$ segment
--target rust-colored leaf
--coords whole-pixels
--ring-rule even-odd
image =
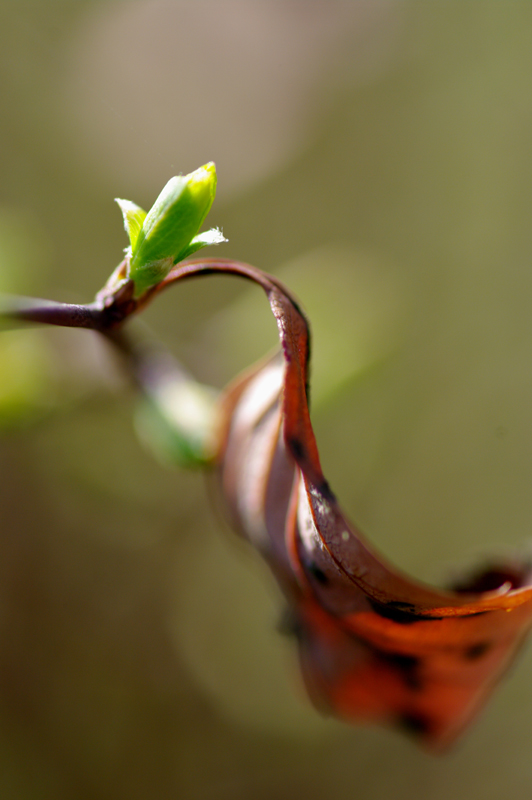
[[[219,480],[234,524],[267,558],[294,611],[294,627],[299,641],[302,671],[311,697],[318,708],[348,721],[364,720],[396,725],[414,734],[426,745],[440,750],[450,744],[472,720],[517,651],[532,622],[532,589],[528,566],[515,564],[495,565],[473,576],[469,582],[447,593],[414,581],[397,571],[369,547],[358,530],[346,520],[323,475],[310,419],[307,398],[309,334],[306,320],[288,291],[276,280],[247,265],[211,260],[181,265],[168,276],[164,285],[193,275],[221,272],[239,274],[258,283],[265,290],[278,325],[282,353],[254,368],[227,390],[223,403],[225,424],[218,464]]]

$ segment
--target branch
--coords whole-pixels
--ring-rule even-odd
[[[102,320],[102,308],[95,304],[82,305],[62,303],[42,299],[3,295],[0,298],[0,319],[12,321],[30,322],[68,327],[100,329]]]

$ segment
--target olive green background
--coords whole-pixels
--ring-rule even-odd
[[[314,333],[313,418],[326,475],[350,514],[382,552],[418,577],[440,583],[486,555],[530,551],[532,460],[532,4],[512,1],[270,2],[266,0],[4,2],[0,6],[0,289],[77,302],[90,301],[121,257],[126,240],[114,195],[149,207],[168,178],[214,159],[219,169],[219,195],[207,222],[221,226],[230,243],[208,253],[246,260],[285,279],[309,313]],[[32,330],[0,335],[0,796],[15,800],[119,798],[285,798],[491,800],[506,794],[524,800],[532,793],[531,648],[527,648],[474,727],[449,755],[435,758],[393,732],[326,721],[310,708],[300,685],[292,645],[275,631],[283,606],[266,570],[231,533],[211,505],[203,476],[162,466],[138,442],[133,425],[134,398],[112,357],[90,332]],[[145,313],[147,324],[200,379],[219,387],[275,343],[275,328],[260,292],[229,278],[211,278],[176,287]]]

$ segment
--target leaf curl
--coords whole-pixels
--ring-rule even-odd
[[[349,721],[363,720],[395,725],[415,735],[428,748],[443,749],[450,745],[473,719],[518,650],[532,622],[532,593],[530,565],[514,563],[493,564],[454,590],[442,591],[411,579],[387,563],[345,517],[322,472],[308,406],[309,326],[297,302],[279,281],[246,264],[210,259],[176,266],[156,291],[182,279],[217,272],[235,274],[258,283],[265,291],[278,326],[281,354],[265,361],[237,380],[226,392],[223,401],[224,426],[217,465],[218,477],[233,523],[265,555],[292,607],[303,675],[310,694],[317,708]]]

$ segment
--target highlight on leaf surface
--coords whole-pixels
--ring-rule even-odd
[[[322,472],[307,402],[309,335],[307,321],[289,292],[275,279],[250,266],[231,262],[208,260],[175,266],[160,288],[185,278],[217,272],[238,274],[259,284],[265,290],[278,326],[282,352],[249,371],[227,390],[221,402],[223,429],[217,463],[218,483],[234,526],[260,550],[269,563],[293,611],[293,629],[299,643],[301,667],[310,696],[319,709],[347,721],[369,721],[396,726],[416,736],[428,748],[443,749],[451,744],[473,719],[518,650],[532,623],[532,590],[530,565],[515,563],[494,564],[472,576],[454,590],[442,591],[411,579],[391,566],[367,544],[360,532],[345,517]]]

